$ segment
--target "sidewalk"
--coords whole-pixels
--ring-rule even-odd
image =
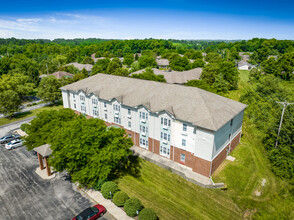
[[[88,190],[83,190],[85,193],[99,204],[103,205],[109,213],[110,212],[116,219],[121,220],[133,220],[133,218],[129,217],[122,209],[118,207],[110,200],[104,198],[102,194],[98,191],[97,191],[90,189]]]
[[[134,146],[130,149],[133,150],[135,154],[139,155],[142,158],[157,165],[166,169],[171,169],[173,173],[175,173],[181,176],[187,180],[200,186],[206,188],[220,188],[224,186],[224,184],[222,183],[214,183],[207,177],[197,173],[193,172],[191,168],[175,162],[171,160],[158,155],[139,147],[135,146]]]

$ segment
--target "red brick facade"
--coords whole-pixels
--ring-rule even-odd
[[[227,151],[233,152],[231,151],[239,144],[241,136],[241,132],[231,141],[231,147],[229,143],[212,162],[203,159],[195,156],[189,152],[173,146],[170,146],[170,159],[175,161],[175,162],[183,164],[191,168],[195,172],[203,175],[208,177],[214,173],[215,171],[225,159],[227,155]],[[106,126],[114,125],[118,126],[124,129],[128,135],[131,135],[134,145],[140,146],[139,141],[140,136],[139,133],[134,132],[130,130],[125,129],[120,125],[113,123],[105,122]],[[159,155],[160,141],[153,139],[149,137],[148,140],[149,145],[148,148],[149,151]],[[185,154],[185,162],[181,162],[181,154]],[[92,118],[91,116],[87,116],[87,118]],[[76,111],[77,115],[80,113]]]

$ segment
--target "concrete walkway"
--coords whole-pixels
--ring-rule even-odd
[[[140,156],[140,157],[157,165],[166,169],[171,169],[173,173],[175,173],[181,176],[187,180],[200,186],[206,188],[220,188],[224,186],[224,184],[222,183],[214,183],[207,177],[197,173],[193,172],[191,168],[175,162],[167,158],[160,156],[142,148],[135,146],[131,148],[135,154]]]
[[[87,195],[99,204],[103,205],[109,213],[110,212],[116,219],[123,220],[133,220],[133,218],[129,217],[122,209],[118,207],[110,200],[104,198],[102,194],[98,191],[97,191],[90,189],[88,190],[83,190]]]

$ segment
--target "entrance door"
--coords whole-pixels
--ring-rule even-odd
[[[160,155],[164,156],[165,157],[170,158],[170,146],[168,145],[161,145],[160,148]]]

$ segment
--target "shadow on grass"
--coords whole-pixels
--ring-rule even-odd
[[[27,111],[25,112],[15,113],[13,116],[9,117],[7,117],[9,120],[18,119],[24,118],[25,117],[33,113],[31,111]]]

